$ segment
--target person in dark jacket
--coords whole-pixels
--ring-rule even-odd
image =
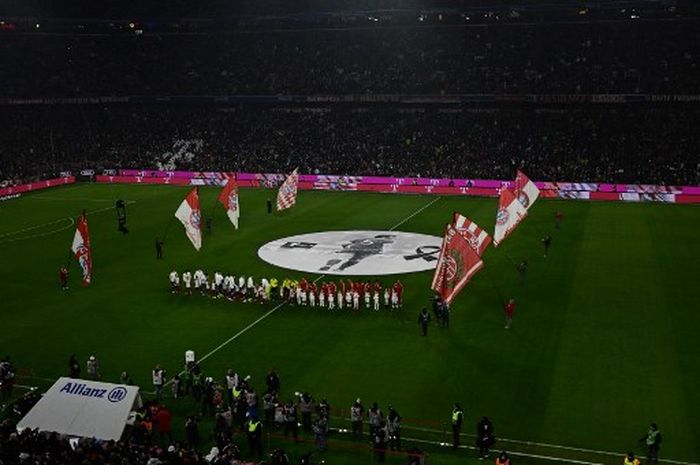
[[[427,336],[428,325],[430,320],[430,316],[426,308],[423,308],[419,315],[418,320],[419,323],[421,327],[422,333],[423,336]]]
[[[278,376],[276,373],[274,368],[272,368],[266,377],[267,392],[269,392],[275,395],[279,393],[280,385],[280,381]]]
[[[484,416],[478,424],[477,427],[476,444],[479,449],[480,456],[484,458],[488,458],[490,447],[495,443],[494,428],[488,417]]]

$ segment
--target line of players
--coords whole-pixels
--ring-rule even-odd
[[[323,282],[319,285],[314,281],[287,279],[283,279],[281,285],[276,278],[263,278],[257,284],[253,277],[226,275],[216,271],[211,280],[200,268],[193,273],[186,271],[181,274],[174,270],[169,273],[171,292],[191,294],[195,292],[215,298],[224,298],[249,302],[267,303],[271,301],[287,301],[293,305],[326,308],[330,310],[347,308],[359,311],[363,299],[365,308],[379,311],[381,307],[397,310],[402,307],[404,286],[399,279],[386,289],[378,279],[374,282],[354,282],[350,279],[337,282]]]

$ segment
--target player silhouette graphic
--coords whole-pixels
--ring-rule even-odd
[[[355,265],[367,257],[381,254],[383,250],[384,244],[393,243],[396,236],[383,234],[368,238],[356,239],[342,245],[342,249],[334,252],[340,254],[351,254],[351,257],[344,261],[341,259],[329,259],[324,266],[320,268],[320,271],[327,271],[336,265],[340,264],[335,270],[342,271]]]

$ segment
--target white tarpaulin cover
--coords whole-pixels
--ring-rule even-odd
[[[95,438],[106,440],[119,440],[138,393],[139,387],[67,378],[59,379],[17,425],[19,431],[27,428],[53,432],[73,436]]]

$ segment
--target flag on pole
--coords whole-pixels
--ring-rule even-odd
[[[91,282],[92,266],[90,240],[88,226],[85,211],[79,218],[71,249],[73,253],[74,253],[82,272],[83,280],[83,285],[87,287]]]
[[[431,288],[440,294],[444,301],[450,304],[457,295],[477,272],[485,265],[469,242],[458,231],[453,225],[447,225],[438,261],[432,283]]]
[[[459,213],[455,212],[453,214],[453,226],[469,243],[472,248],[476,251],[480,258],[492,240],[489,234],[476,224]]]
[[[202,241],[201,230],[201,211],[197,188],[193,188],[189,193],[175,212],[175,217],[178,218],[183,225],[187,236],[197,250],[200,250]]]
[[[279,190],[277,198],[277,210],[280,211],[294,206],[296,201],[297,193],[298,178],[297,169],[295,169],[287,178],[282,185]]]
[[[527,210],[523,204],[519,202],[512,191],[504,187],[501,190],[499,202],[499,208],[497,212],[496,222],[493,239],[494,248],[498,246],[517,226],[527,215]]]
[[[540,191],[534,183],[522,172],[518,169],[515,183],[514,194],[518,200],[525,208],[527,211],[531,207],[540,195]]]
[[[223,188],[218,199],[223,205],[230,220],[236,229],[238,229],[238,221],[240,214],[240,209],[238,197],[238,188],[235,179],[229,178],[227,183]]]

